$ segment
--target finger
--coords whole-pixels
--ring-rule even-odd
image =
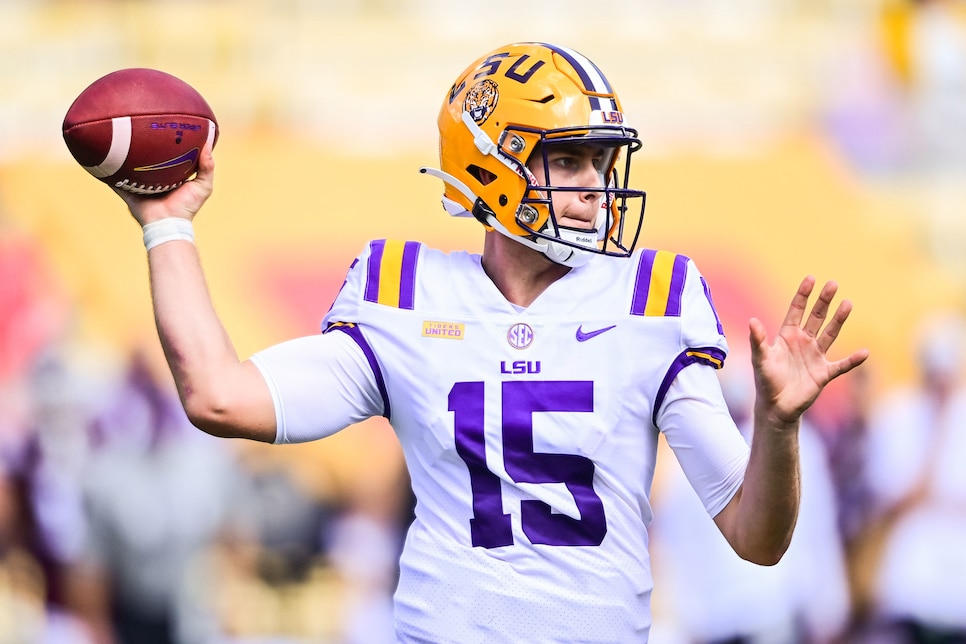
[[[829,321],[826,327],[817,340],[818,345],[823,352],[827,352],[838,336],[843,326],[851,313],[853,306],[850,300],[843,300],[837,308],[835,313]]]
[[[803,279],[800,285],[797,292],[793,298],[785,317],[782,326],[789,325],[798,327],[801,323],[805,313],[809,298],[815,283],[815,278],[812,276],[808,276]]]
[[[211,181],[213,176],[215,164],[213,154],[213,149],[210,143],[206,143],[200,154],[198,163],[197,174],[194,180]]]
[[[805,323],[803,329],[810,337],[816,337],[819,333],[828,313],[829,308],[837,290],[838,286],[834,281],[829,281],[824,286],[812,309],[810,314]]]
[[[860,349],[848,357],[830,364],[829,369],[830,381],[850,371],[865,362],[869,356],[869,349]]]
[[[210,171],[214,168],[213,145],[210,143],[206,143],[203,148],[199,161],[199,168]]]
[[[749,319],[749,341],[752,359],[753,364],[759,364],[762,360],[767,340],[767,334],[764,326],[761,321],[756,318]]]

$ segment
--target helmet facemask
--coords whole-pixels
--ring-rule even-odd
[[[631,154],[642,147],[633,132],[621,127],[610,128],[596,127],[591,130],[585,128],[539,131],[539,142],[530,159],[537,155],[542,155],[541,176],[536,176],[526,167],[527,185],[516,214],[516,223],[533,239],[547,248],[542,252],[555,262],[571,266],[583,265],[595,254],[622,257],[629,257],[635,247],[642,227],[646,193],[626,188]],[[590,145],[601,150],[597,185],[554,185],[551,176],[550,154],[557,147]],[[562,224],[554,207],[554,193],[598,193],[599,211],[591,227],[575,227]],[[629,200],[640,198],[640,206],[632,214]],[[506,136],[514,136],[514,131],[527,128],[507,127]],[[617,172],[618,163],[624,172]]]

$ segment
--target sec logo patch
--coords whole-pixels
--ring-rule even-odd
[[[507,339],[510,345],[517,349],[524,349],[528,347],[533,343],[534,335],[532,328],[527,323],[517,323],[510,328],[507,333]]]

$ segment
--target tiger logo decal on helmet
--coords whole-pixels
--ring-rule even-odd
[[[642,147],[636,131],[627,126],[618,97],[600,69],[585,56],[569,48],[538,42],[508,44],[481,57],[463,71],[446,94],[438,116],[440,169],[422,167],[420,171],[443,180],[445,186],[442,203],[449,215],[474,217],[488,228],[542,253],[555,262],[569,266],[580,266],[596,254],[629,258],[636,245],[643,222],[645,192],[628,188],[631,155]],[[548,170],[536,178],[527,165],[534,154],[543,154],[546,170],[547,150],[556,145],[592,144],[604,151],[596,186],[552,186]],[[588,191],[598,194],[601,206],[595,227],[590,230],[569,229],[557,223],[552,194],[561,191]],[[632,208],[633,200],[639,200],[639,207]]]
[[[499,87],[496,82],[489,79],[485,79],[473,85],[467,92],[463,104],[463,108],[478,125],[484,123],[493,111],[499,100]]]

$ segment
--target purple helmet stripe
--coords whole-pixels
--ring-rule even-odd
[[[364,300],[368,302],[378,302],[379,290],[379,282],[381,269],[382,257],[386,241],[384,240],[375,240],[370,243],[370,255],[367,265],[367,271],[366,284],[364,294]]]
[[[602,94],[613,94],[612,88],[600,69],[589,59],[574,50],[546,43],[535,43],[548,48],[562,56],[569,62],[583,82],[586,91]]]
[[[608,94],[613,95],[613,90],[609,82],[595,63],[575,50],[546,43],[535,43],[550,49],[567,60],[577,73],[584,85],[583,89],[587,92],[597,94]],[[597,96],[589,96],[591,109],[595,111],[605,110],[610,111],[616,111],[617,107],[615,101]],[[601,101],[607,101],[606,107]]]

